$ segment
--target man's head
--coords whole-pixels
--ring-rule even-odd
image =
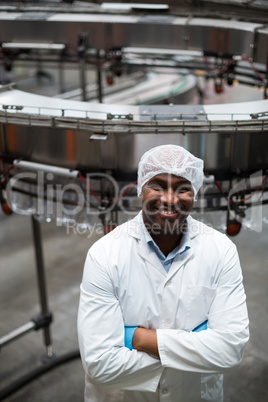
[[[175,234],[180,232],[187,217],[192,208],[194,199],[203,182],[203,161],[197,158],[182,147],[174,145],[166,145],[153,148],[144,154],[140,161],[138,171],[138,194],[142,199],[143,218],[145,223],[152,233],[154,229],[163,234],[171,233]]]
[[[145,183],[158,174],[167,173],[185,178],[191,183],[194,193],[195,198],[203,182],[203,160],[198,158],[182,147],[175,145],[169,144],[155,147],[144,153],[140,160],[138,168],[138,177],[137,188],[138,196],[141,197],[142,189]]]

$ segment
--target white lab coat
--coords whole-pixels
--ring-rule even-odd
[[[151,250],[145,241],[139,213],[133,220],[118,227],[95,243],[89,250],[85,264],[82,283],[78,319],[78,333],[80,350],[86,377],[85,400],[89,402],[153,402],[160,401],[175,402],[222,401],[222,373],[239,364],[242,358],[244,348],[249,338],[247,309],[240,265],[235,245],[226,236],[191,218],[187,217],[190,249],[176,256],[168,273],[164,269],[155,252]],[[148,354],[135,350],[130,350],[124,346],[124,327],[136,325],[157,330],[157,337],[160,360]],[[208,319],[208,329],[198,333],[190,331]]]

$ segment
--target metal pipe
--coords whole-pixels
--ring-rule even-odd
[[[52,173],[56,175],[73,178],[77,177],[79,173],[77,170],[72,170],[55,166],[36,163],[25,161],[18,160],[14,160],[13,164],[17,167],[25,170],[25,169],[33,171],[42,171],[48,173]]]
[[[32,49],[39,50],[47,50],[56,51],[54,50],[62,51],[66,46],[65,44],[59,43],[38,43],[34,42],[30,43],[20,42],[4,42],[0,45],[5,49],[13,49],[17,50],[19,49],[23,49],[34,50]]]
[[[205,56],[203,51],[195,50],[172,49],[171,49],[143,47],[123,47],[122,50],[123,53],[135,54],[139,54],[146,55],[146,57],[151,54],[159,56],[160,55],[165,55],[174,56],[179,55],[197,57],[201,57]]]
[[[103,97],[102,79],[102,71],[100,63],[100,52],[98,49],[97,54],[97,74],[98,92],[98,97],[99,103],[102,103]]]
[[[59,81],[59,92],[60,94],[65,92],[64,77],[64,69],[63,64],[64,62],[62,58],[59,62],[59,66],[58,70],[59,74],[58,73]]]
[[[42,314],[45,316],[49,314],[47,295],[46,285],[45,272],[43,258],[42,245],[40,225],[36,218],[32,215],[32,221],[33,235],[35,250],[36,263],[39,294],[41,309]],[[52,343],[49,326],[43,327],[44,335],[44,341],[47,348],[47,352],[50,357],[52,354],[51,345]]]
[[[35,329],[35,324],[33,321],[29,321],[29,322],[19,327],[5,335],[0,338],[0,349],[10,343],[14,340],[22,336]]]
[[[82,90],[82,100],[84,101],[88,100],[86,98],[86,85],[85,68],[85,59],[82,57],[80,60],[80,86]]]

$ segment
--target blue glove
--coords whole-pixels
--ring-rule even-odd
[[[199,332],[203,330],[206,330],[207,328],[207,320],[205,321],[201,324],[199,325],[194,329],[193,328],[193,332]]]
[[[135,330],[139,327],[137,326],[128,326],[126,327],[125,328],[125,347],[129,348],[131,351],[133,348],[132,342]]]

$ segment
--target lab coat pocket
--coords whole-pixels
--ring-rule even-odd
[[[207,320],[209,312],[210,307],[214,297],[217,288],[212,288],[201,286],[187,286],[187,305],[186,330],[190,331],[197,327],[200,324]]]
[[[218,402],[222,402],[223,400],[223,375],[221,374],[202,374],[201,377],[201,400],[203,401]]]

